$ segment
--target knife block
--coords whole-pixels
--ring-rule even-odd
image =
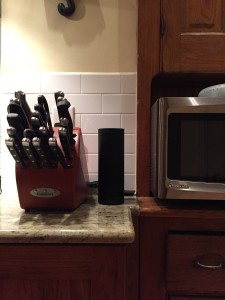
[[[81,163],[81,156],[85,154],[81,152],[83,148],[81,145],[82,139],[81,128],[74,128],[74,132],[76,135],[75,139],[76,143],[73,147],[72,151],[74,158],[68,162],[73,166],[68,169],[63,168],[58,161],[56,168],[50,169],[45,166],[37,169],[32,166],[29,161],[27,161],[28,167],[24,169],[20,168],[16,163],[16,181],[20,205],[22,209],[28,210],[32,209],[43,210],[73,210],[83,202],[87,195],[87,188],[84,177],[82,164]],[[58,136],[58,128],[54,127],[54,137],[57,139],[59,147],[61,147]]]

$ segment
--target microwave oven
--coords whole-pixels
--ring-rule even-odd
[[[165,97],[158,99],[152,106],[151,113],[151,192],[156,198],[165,199],[225,200],[225,98],[193,97]]]

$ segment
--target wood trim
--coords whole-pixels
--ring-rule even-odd
[[[138,64],[137,87],[137,174],[137,194],[141,196],[148,196],[150,192],[150,118],[151,90],[151,83],[152,79],[159,71],[160,38],[159,34],[160,26],[160,0],[148,1],[150,0],[140,0],[138,8]]]

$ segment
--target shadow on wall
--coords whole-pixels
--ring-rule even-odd
[[[99,0],[75,0],[76,8],[75,13],[71,16],[67,18],[59,14],[57,7],[59,3],[64,3],[67,7],[66,1],[62,0],[44,0],[45,8],[46,19],[48,26],[49,30],[56,31],[61,31],[65,41],[68,46],[76,44],[81,45],[87,45],[99,35],[104,30],[105,24]],[[80,23],[77,29],[75,25],[75,22]],[[84,22],[84,16],[87,19]],[[87,10],[87,5],[89,7]]]

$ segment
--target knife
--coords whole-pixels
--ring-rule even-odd
[[[22,144],[26,153],[27,153],[27,155],[32,164],[35,168],[40,168],[41,166],[40,160],[36,151],[32,144],[30,139],[28,138],[23,138],[22,140]]]
[[[54,133],[52,126],[51,117],[50,118],[50,113],[47,101],[45,97],[43,96],[45,95],[40,95],[38,98],[38,104],[44,108],[45,113],[46,117],[46,121],[48,129],[51,135],[52,137]]]
[[[22,124],[24,128],[28,128],[29,126],[29,121],[21,105],[20,105],[13,100],[11,98],[9,105],[7,107],[7,112],[10,113],[17,113],[21,119]]]
[[[31,118],[31,110],[26,100],[26,96],[24,92],[20,91],[16,91],[15,93],[15,97],[19,99],[21,105],[28,119],[29,122]]]
[[[34,130],[30,129],[25,129],[23,133],[23,135],[26,139],[27,138],[31,140],[35,137],[37,137],[36,132],[35,134]]]
[[[43,126],[46,126],[47,121],[45,111],[43,106],[39,104],[35,104],[34,106],[34,110],[35,110],[32,114],[32,116],[37,117],[38,114],[39,116],[39,117],[42,121],[43,122]]]
[[[31,124],[34,131],[37,137],[39,136],[39,128],[42,126],[39,118],[35,117],[31,117]]]
[[[14,140],[14,139],[10,137],[10,138],[5,139],[5,143],[9,151],[13,157],[16,162],[17,163],[19,164],[21,168],[26,168],[27,166],[28,165],[24,162],[23,158],[15,145]]]
[[[65,92],[59,91],[54,93],[55,101],[55,102],[57,106],[58,99],[59,97],[64,98],[65,94],[63,93]]]
[[[66,158],[69,159],[73,159],[73,156],[70,148],[71,146],[69,142],[69,141],[67,133],[67,129],[62,127],[59,127],[58,132],[59,137],[64,153]]]
[[[10,127],[14,127],[16,130],[17,135],[20,140],[23,138],[23,132],[25,128],[24,127],[22,123],[21,119],[17,113],[9,113],[7,116],[7,120]]]
[[[40,138],[36,137],[35,136],[32,140],[32,143],[35,149],[40,157],[41,158],[48,168],[55,168],[56,166],[55,162],[54,162],[49,153],[47,149],[43,146]]]
[[[56,138],[50,138],[49,141],[49,145],[51,148],[54,155],[56,159],[58,159],[61,164],[63,168],[71,168],[72,166],[71,164],[67,163],[67,162],[62,152],[57,143],[57,142]]]
[[[64,118],[68,119],[68,128],[69,136],[70,140],[69,140],[71,145],[73,145],[75,142],[73,138],[73,123],[69,112],[69,108],[70,104],[66,99],[62,99],[64,100],[60,100],[57,104],[57,108],[59,117],[59,119]]]
[[[7,129],[7,133],[10,138],[13,138],[14,144],[22,158],[26,158],[27,156],[23,148],[21,141],[18,136],[15,128],[13,127],[8,127]]]

